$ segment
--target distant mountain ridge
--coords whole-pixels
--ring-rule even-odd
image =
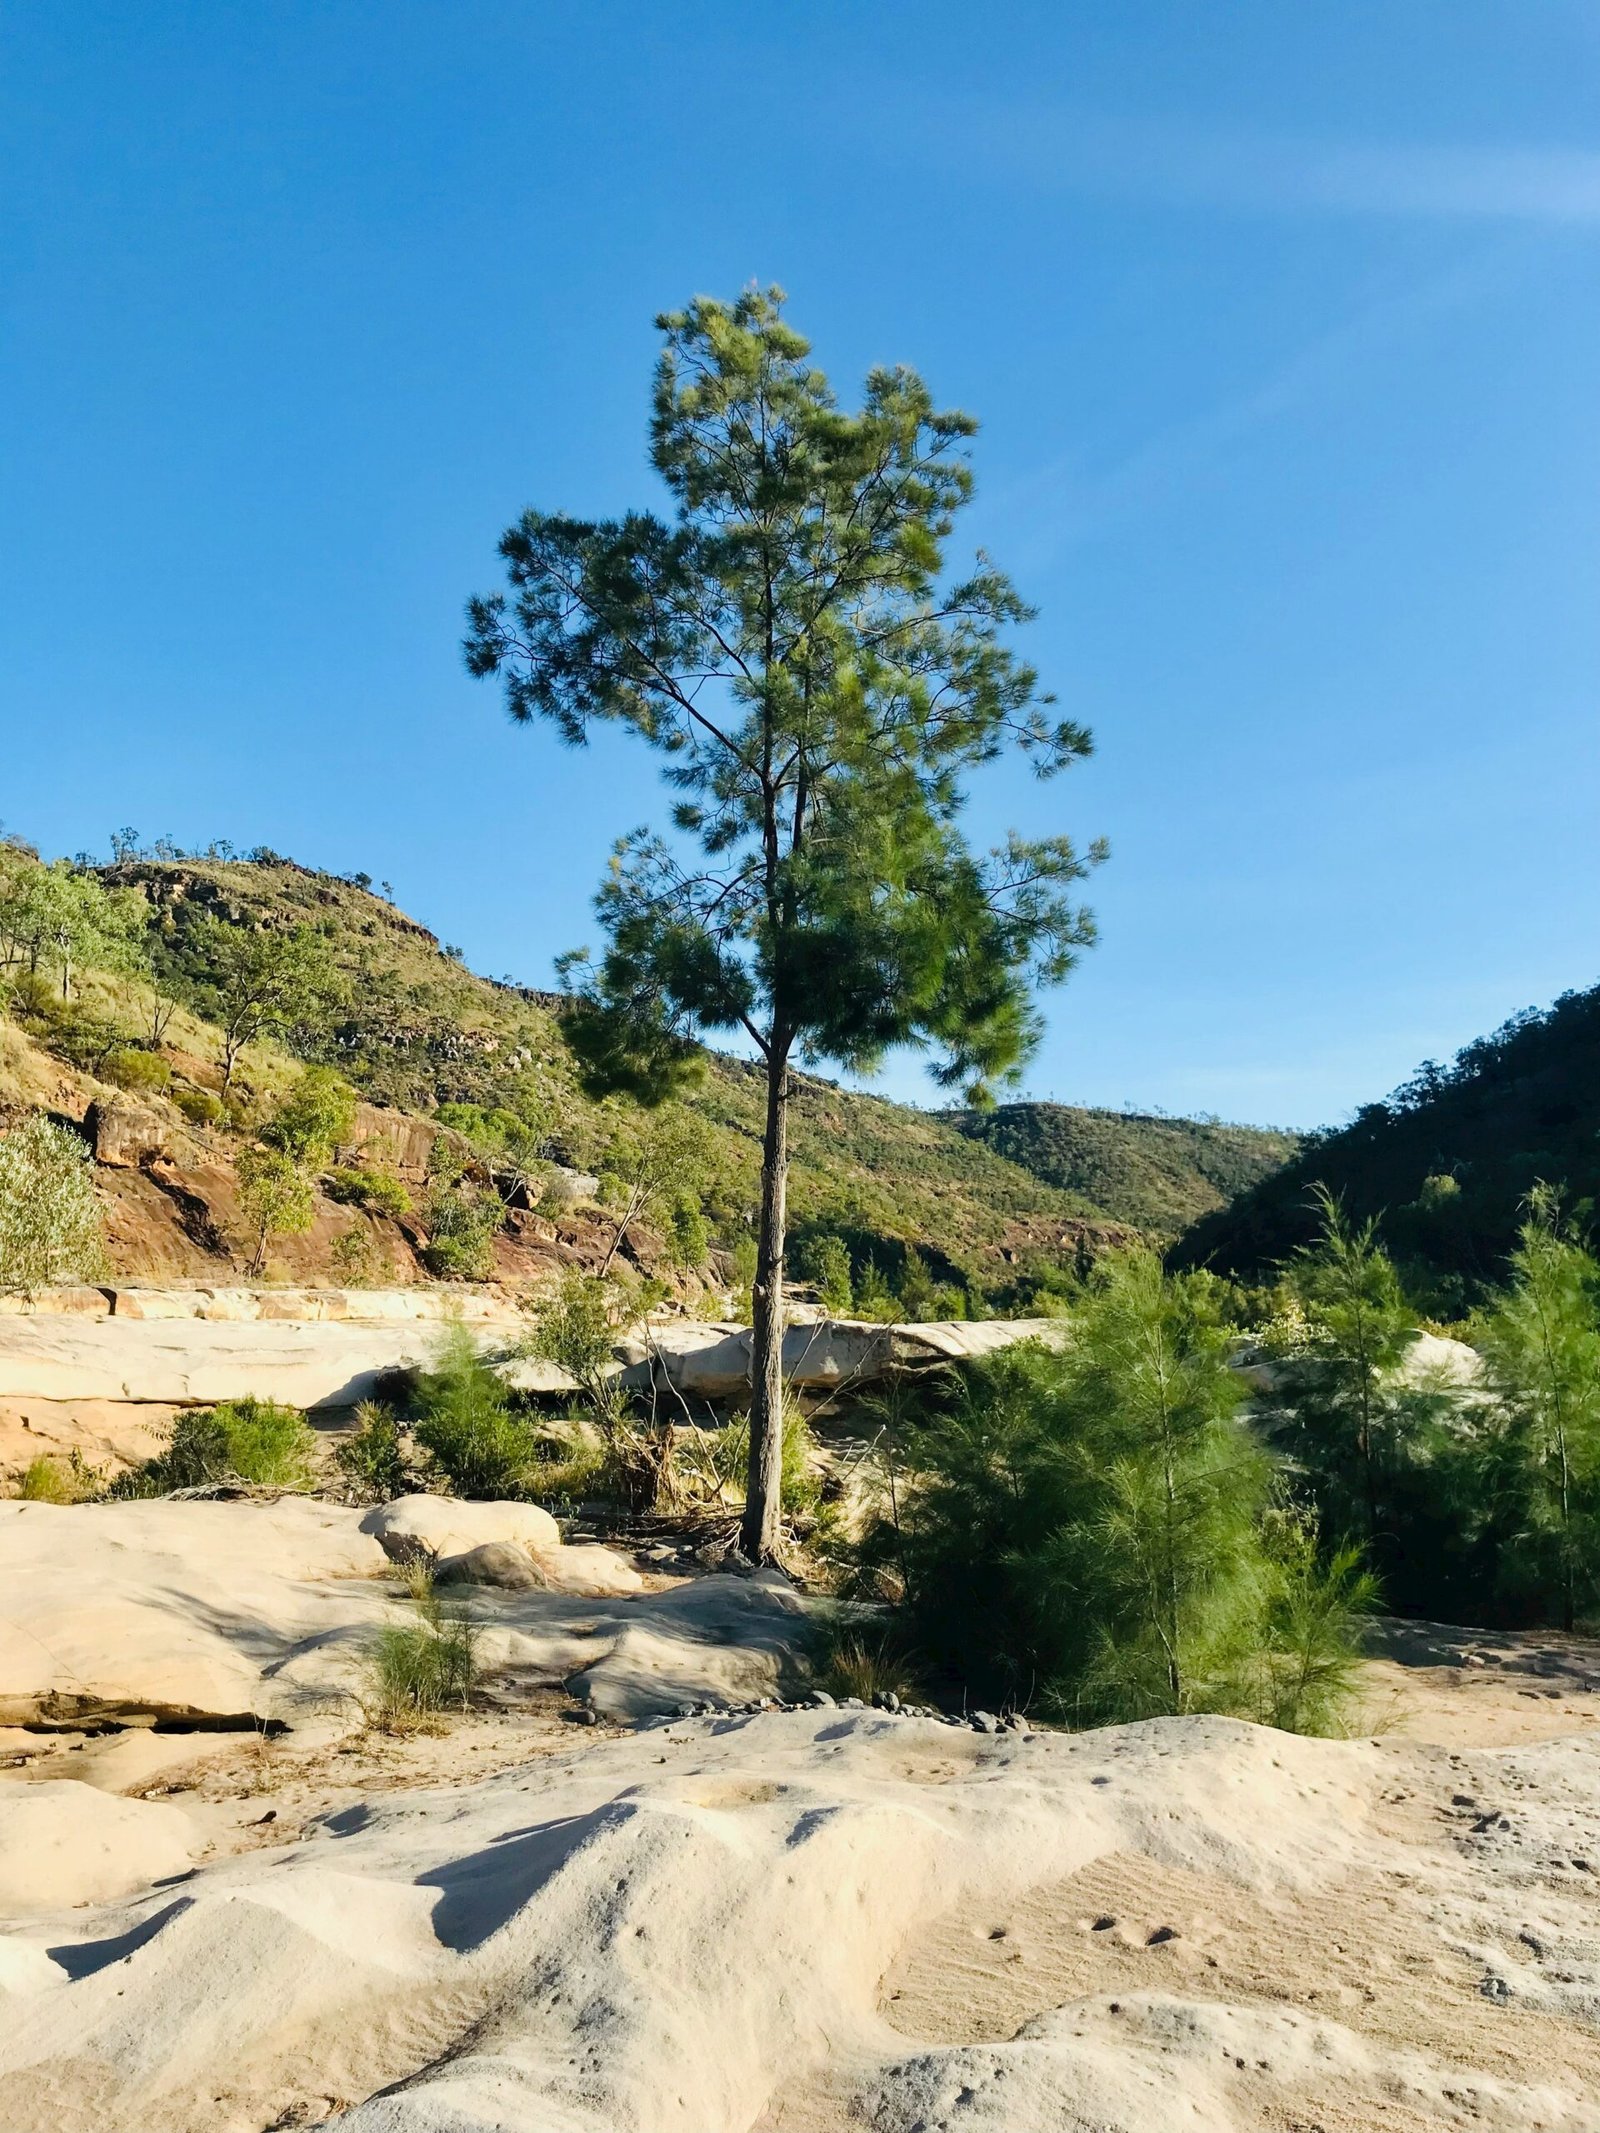
[[[1570,1212],[1588,1222],[1600,1200],[1600,986],[1566,993],[1547,1010],[1528,1009],[1462,1050],[1448,1067],[1429,1062],[1386,1100],[1366,1106],[1344,1127],[1309,1136],[1288,1164],[1194,1224],[1175,1249],[1177,1262],[1253,1279],[1267,1275],[1314,1232],[1311,1186],[1324,1183],[1357,1219],[1378,1218],[1387,1243],[1410,1274],[1415,1292],[1447,1311],[1470,1301],[1479,1284],[1502,1280],[1525,1195],[1540,1180],[1561,1189]]]
[[[990,1111],[957,1110],[946,1114],[959,1130],[1056,1188],[1081,1196],[1112,1216],[1158,1236],[1170,1237],[1258,1184],[1294,1158],[1301,1138],[1285,1131],[1150,1114],[1070,1106],[1045,1100],[1003,1104]]]

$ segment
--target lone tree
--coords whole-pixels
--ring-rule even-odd
[[[472,600],[464,653],[474,675],[500,674],[514,720],[549,719],[568,743],[584,742],[593,719],[623,722],[661,750],[676,793],[671,841],[641,828],[620,840],[596,905],[608,943],[598,966],[569,957],[569,1035],[592,1088],[660,1102],[699,1070],[702,1033],[742,1033],[758,1054],[766,1079],[748,1491],[741,1545],[752,1560],[770,1560],[779,1540],[788,1102],[792,1062],[830,1060],[861,1071],[899,1044],[931,1049],[940,1081],[979,1101],[1015,1073],[1038,1039],[1031,985],[1063,980],[1094,928],[1067,892],[1104,853],[1057,836],[976,852],[960,832],[965,773],[1016,747],[1048,775],[1090,752],[1084,727],[1056,719],[1035,675],[1001,640],[1030,610],[983,556],[964,579],[946,576],[943,547],[970,489],[970,416],[937,410],[921,378],[903,367],[871,372],[858,413],[845,412],[782,311],[782,291],[749,289],[730,305],[702,298],[657,322],[665,338],[655,377],[650,456],[677,509],[598,522],[529,510],[500,540],[511,590]]]

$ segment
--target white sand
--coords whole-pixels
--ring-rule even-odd
[[[640,1592],[473,1592],[501,1712],[409,1744],[349,1732],[350,1669],[375,1623],[393,1616],[395,1581],[360,1512],[289,1503],[0,1507],[0,1700],[77,1693],[289,1714],[290,1736],[0,1734],[0,2125],[6,2133],[255,2133],[336,2119],[355,2133],[1139,2133],[1595,2132],[1600,2116],[1600,1752],[1596,1652],[1581,1641],[1472,1638],[1417,1625],[1374,1671],[1391,1729],[1376,1741],[1310,1743],[1224,1720],[1165,1721],[1090,1735],[985,1736],[932,1721],[831,1709],[584,1729],[565,1722],[575,1695],[612,1719],[771,1690],[804,1636],[804,1603],[778,1578],[715,1577]]]

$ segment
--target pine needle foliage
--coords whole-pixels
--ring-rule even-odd
[[[1076,1310],[1064,1349],[1024,1345],[963,1371],[934,1412],[904,1429],[894,1451],[894,1506],[863,1541],[862,1556],[900,1584],[908,1633],[930,1662],[990,1704],[1029,1706],[1079,1725],[1220,1710],[1317,1731],[1333,1724],[1352,1675],[1355,1620],[1373,1598],[1354,1557],[1338,1553],[1329,1565],[1278,1506],[1274,1463],[1248,1430],[1214,1282],[1165,1275],[1155,1256],[1137,1250],[1108,1259]]]
[[[525,1418],[516,1411],[509,1388],[480,1351],[469,1330],[458,1324],[447,1329],[430,1371],[419,1379],[416,1396],[418,1410],[414,1434],[459,1496],[480,1499],[515,1498],[523,1493],[537,1454],[533,1434]]]
[[[971,491],[971,417],[937,408],[924,382],[905,367],[871,372],[858,412],[844,411],[774,290],[749,289],[730,305],[703,298],[661,318],[650,455],[677,508],[671,520],[643,512],[600,522],[529,510],[499,543],[510,589],[471,601],[465,657],[473,674],[500,677],[514,719],[549,722],[569,744],[585,741],[595,720],[623,723],[659,750],[676,799],[672,839],[641,829],[621,840],[596,903],[607,945],[598,968],[568,962],[576,997],[565,1027],[593,1088],[659,1101],[688,1084],[706,1032],[737,1032],[754,1046],[767,1085],[757,1266],[752,1296],[755,1366],[745,1553],[766,1560],[778,1546],[790,1064],[810,1058],[864,1067],[898,1044],[930,1046],[943,1080],[982,1099],[1037,1043],[1032,985],[1062,980],[1094,930],[1071,892],[1095,859],[1060,836],[974,851],[960,828],[967,773],[1015,747],[1048,774],[1088,753],[1086,730],[1063,719],[1004,639],[1029,613],[1008,580],[981,556],[965,577],[946,570],[945,547]]]
[[[1562,1214],[1557,1194],[1541,1184],[1530,1194],[1511,1266],[1512,1285],[1497,1294],[1483,1321],[1481,1343],[1499,1405],[1498,1465],[1513,1511],[1501,1545],[1501,1586],[1525,1599],[1535,1595],[1539,1612],[1571,1632],[1581,1612],[1593,1609],[1600,1584],[1600,1266]]]

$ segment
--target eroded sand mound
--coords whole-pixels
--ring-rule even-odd
[[[1587,1738],[1475,1756],[1422,1747],[1302,1742],[1229,1721],[1165,1721],[1093,1735],[985,1738],[921,1720],[823,1710],[665,1724],[452,1789],[394,1795],[335,1814],[298,1843],[220,1864],[136,1901],[13,1927],[0,1966],[11,1987],[0,2042],[8,2133],[140,2128],[142,2133],[255,2133],[335,2116],[354,2133],[831,2133],[870,2124],[886,2133],[1177,2132],[1269,2128],[1593,2128],[1595,2023],[1600,2014],[1600,1750]]]

